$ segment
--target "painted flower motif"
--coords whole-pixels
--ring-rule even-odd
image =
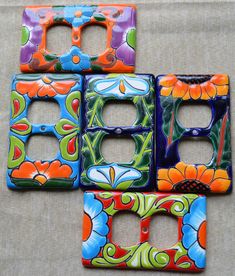
[[[183,225],[182,230],[183,234],[182,241],[184,247],[188,250],[188,254],[190,258],[194,261],[196,266],[201,269],[205,267],[206,257],[206,201],[204,197],[199,197],[193,202],[190,208],[190,212],[185,215],[183,219]]]
[[[27,94],[30,98],[38,96],[39,97],[46,97],[44,96],[52,97],[57,95],[58,94],[67,94],[70,90],[75,84],[76,83],[75,81],[67,80],[63,80],[63,82],[59,81],[55,81],[49,78],[48,76],[44,75],[42,78],[36,81],[21,81],[17,82],[16,87],[17,92],[18,92],[23,95]]]
[[[172,95],[175,98],[182,98],[183,100],[194,99],[194,100],[201,99],[207,100],[214,97],[219,96],[226,96],[228,93],[228,76],[224,74],[217,74],[207,78],[203,78],[197,83],[190,83],[190,79],[187,83],[187,80],[182,80],[178,77],[172,74],[170,74],[161,78],[159,83],[162,87],[160,92],[162,96],[168,96]]]
[[[108,216],[103,210],[103,205],[99,200],[95,199],[94,194],[90,193],[84,193],[84,207],[83,228],[82,257],[89,260],[97,256],[101,248],[106,244],[107,240],[107,235],[109,231],[107,224],[108,220]]]
[[[80,10],[79,8],[75,6],[66,6],[64,9],[64,16],[66,21],[74,26],[74,27],[78,27],[90,21],[93,14],[96,9],[96,7],[94,6],[81,6]]]
[[[135,20],[136,22],[135,14],[130,7],[126,7],[125,9],[124,7],[123,13],[116,19],[116,23],[112,31],[112,39],[111,46],[116,49],[116,54],[117,58],[123,61],[126,65],[133,66],[135,65],[135,58],[136,36],[136,31],[135,24],[136,26]]]
[[[42,186],[46,184],[50,179],[56,179],[60,178],[64,179],[65,178],[69,178],[72,173],[72,169],[68,166],[69,165],[63,164],[63,166],[59,160],[56,160],[52,162],[47,162],[37,161],[33,162],[27,161],[23,162],[19,167],[19,168],[13,170],[11,176],[12,178],[21,179],[32,179],[37,182],[38,185]]]
[[[62,157],[66,160],[72,161],[76,161],[78,158],[78,133],[80,129],[77,123],[74,122],[70,120],[62,118],[55,126],[56,131],[63,137],[60,141],[60,149]]]
[[[222,169],[210,169],[203,165],[198,165],[196,166],[192,165],[188,165],[183,162],[178,162],[174,168],[166,169],[158,169],[158,189],[161,191],[191,192],[197,193],[202,191],[206,193],[210,192],[217,193],[222,193],[227,192],[231,184],[231,180],[228,175],[227,171]]]
[[[127,183],[128,188],[133,181],[140,178],[142,176],[140,172],[136,169],[128,167],[120,166],[114,163],[113,163],[109,165],[94,166],[90,167],[87,172],[87,177],[92,181],[99,184],[107,184],[102,188],[110,188],[110,186],[113,188],[117,188],[118,186],[122,184]]]
[[[62,69],[68,71],[72,71],[77,72],[85,70],[90,68],[91,64],[89,55],[82,53],[82,52],[79,47],[73,46],[72,47],[70,51],[70,52],[65,54],[60,57],[60,61],[62,66]]]
[[[21,47],[21,51],[20,62],[23,64],[28,63],[31,59],[33,53],[36,52],[41,41],[42,37],[42,28],[39,24],[39,17],[33,11],[29,9],[25,9],[23,13],[22,32]]]
[[[150,87],[147,81],[143,79],[137,77],[133,75],[133,77],[126,75],[117,75],[113,74],[112,77],[96,81],[94,87],[94,91],[99,94],[101,95],[118,97],[119,98],[129,97],[140,96],[146,95],[149,91]]]

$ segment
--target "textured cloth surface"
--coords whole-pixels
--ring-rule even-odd
[[[105,270],[101,269],[93,270],[83,268],[81,264],[81,247],[83,196],[82,191],[64,192],[17,192],[8,190],[6,186],[6,176],[10,103],[10,90],[11,76],[19,71],[19,61],[21,17],[24,4],[78,4],[79,1],[28,1],[18,0],[8,1],[0,0],[0,34],[1,48],[0,57],[1,63],[0,82],[1,86],[0,101],[0,114],[1,118],[0,129],[1,136],[0,173],[0,276],[13,276],[96,275],[156,275],[155,271],[131,271]],[[191,74],[226,73],[230,75],[232,98],[232,137],[233,149],[235,149],[234,130],[233,123],[235,119],[235,98],[233,94],[235,87],[235,69],[234,60],[235,38],[235,2],[205,1],[159,1],[125,1],[138,4],[138,28],[136,72],[159,74],[168,72]],[[208,235],[207,268],[201,275],[235,275],[233,262],[235,258],[234,232],[235,226],[234,218],[235,208],[234,193],[226,196],[212,196],[208,198]],[[130,221],[126,221],[125,229],[131,229]],[[180,275],[167,272],[163,275]],[[108,4],[114,1],[101,1]],[[98,3],[93,0],[88,3]],[[127,241],[127,236],[122,238]],[[235,153],[233,160],[235,165]]]

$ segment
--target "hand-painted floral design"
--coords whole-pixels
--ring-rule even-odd
[[[208,192],[217,193],[223,193],[229,190],[231,184],[231,180],[228,175],[227,171],[223,169],[216,169],[208,168],[204,165],[188,165],[183,162],[178,162],[175,167],[167,169],[158,169],[158,190],[161,191],[191,192],[197,193],[199,192],[210,193]]]
[[[72,161],[76,161],[78,158],[78,133],[80,129],[77,123],[71,121],[67,119],[62,119],[56,124],[55,128],[58,133],[64,137],[60,140],[60,149],[62,157],[66,160]]]
[[[86,69],[89,69],[91,65],[90,56],[86,54],[83,53],[79,47],[73,46],[72,47],[70,50],[70,52],[63,55],[62,55],[59,59],[61,63],[63,71],[64,70],[76,72],[82,71]]]
[[[101,202],[94,197],[94,194],[90,193],[84,193],[84,207],[83,228],[82,257],[85,259],[89,259],[93,258],[97,256],[100,250],[106,243],[109,230],[107,223],[108,221],[108,216],[103,210],[103,206]]]
[[[136,29],[136,9],[134,5],[108,5],[103,4],[99,5],[85,5],[63,6],[30,6],[25,8],[23,19],[22,32],[22,40],[21,61],[20,68],[22,72],[43,72],[47,73],[62,72],[123,72],[130,73],[134,71],[135,59]],[[81,31],[83,27],[89,25],[101,24],[107,28],[107,49],[96,55],[88,55],[82,52],[80,48],[81,35]],[[68,52],[61,55],[50,52],[46,47],[46,42],[47,30],[57,24],[65,24],[71,26],[72,30],[72,48]]]
[[[205,266],[206,223],[206,197],[193,194],[180,194],[170,195],[158,193],[108,192],[94,191],[84,193],[84,199],[85,211],[83,227],[83,241],[89,239],[89,244],[83,245],[82,253],[82,258],[83,265],[90,267],[101,267],[130,269],[144,269],[165,270],[190,271],[197,272],[202,270]],[[160,213],[158,212],[173,215],[178,219],[179,234],[178,240],[173,246],[162,249],[152,246],[149,242],[149,234],[151,218]],[[112,226],[113,217],[120,211],[131,211],[140,217],[140,240],[136,243],[130,246],[123,246],[113,242],[112,230]],[[93,217],[98,218],[100,213],[104,213],[103,217],[96,224],[99,228],[99,230],[92,228]],[[91,234],[94,229],[95,235]]]
[[[136,169],[130,167],[126,167],[118,165],[114,163],[108,165],[94,166],[90,167],[87,172],[87,177],[98,185],[105,189],[116,188],[121,188],[121,186],[125,186],[125,188],[128,188],[134,180],[141,178],[142,174]]]
[[[183,234],[182,241],[184,247],[188,250],[188,254],[191,259],[194,260],[196,266],[201,269],[205,267],[206,257],[206,203],[205,198],[200,197],[194,200],[190,208],[190,212],[185,215],[183,219],[183,225],[182,230]]]
[[[113,28],[113,32],[112,30],[113,35],[112,44],[111,42],[112,47],[116,49],[116,54],[117,58],[123,61],[126,65],[133,66],[135,65],[135,58],[136,36],[136,29],[135,27],[136,23],[135,14],[133,14],[131,7],[128,7],[124,8],[123,13],[117,18],[117,22]]]
[[[66,182],[70,182],[67,184],[71,185],[71,181],[70,176],[72,173],[72,169],[67,164],[63,164],[58,160],[52,162],[34,161],[36,162],[25,161],[18,167],[20,168],[13,169],[11,175],[12,181],[15,185],[20,186],[47,186],[47,187],[55,185],[58,187],[61,181],[61,186],[66,185]]]
[[[92,16],[96,9],[96,6],[78,6],[80,7],[72,6],[66,6],[64,9],[64,14],[65,20],[69,23],[73,25],[71,26],[78,27],[84,25],[82,24],[88,23],[91,19]]]
[[[21,48],[21,54],[20,59],[21,63],[25,64],[29,62],[31,59],[33,53],[37,51],[38,47],[38,46],[41,42],[42,38],[42,28],[39,23],[39,16],[31,10],[29,9],[25,9],[23,13],[22,33]]]
[[[120,74],[116,75],[111,73],[109,78],[99,80],[95,82],[94,89],[95,92],[103,96],[113,96],[119,98],[131,97],[138,96],[143,96],[150,92],[150,87],[149,83],[145,80],[140,78],[137,78],[134,74],[133,76],[129,75],[124,75]]]
[[[217,96],[226,96],[229,90],[228,83],[228,76],[224,74],[216,74],[212,76],[207,76],[197,77],[197,81],[193,82],[191,77],[189,75],[189,79],[186,77],[177,76],[172,74],[164,76],[160,79],[159,85],[162,85],[160,92],[161,96],[168,96],[172,95],[175,98],[180,98],[184,100],[192,99],[195,100],[199,99],[206,100],[213,98]]]
[[[35,81],[21,81],[17,82],[16,87],[17,92],[23,95],[27,94],[29,98],[36,97],[44,97],[48,96],[49,97],[53,97],[59,94],[63,95],[68,93],[73,86],[77,83],[73,80],[65,80],[61,81],[59,80],[57,81],[52,79],[46,75],[43,76],[43,77]]]

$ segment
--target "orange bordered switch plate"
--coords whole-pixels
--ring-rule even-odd
[[[85,192],[84,197],[83,241],[82,244],[82,262],[84,266],[92,267],[138,269],[172,270],[179,271],[187,271],[198,272],[205,268],[206,260],[206,197],[194,194],[165,194],[161,193],[101,192]],[[178,221],[178,240],[176,244],[169,248],[163,249],[156,248],[149,243],[149,233],[151,217],[160,213],[171,215],[176,217]],[[138,243],[131,246],[120,246],[113,242],[112,231],[112,224],[113,216],[120,211],[130,211],[136,213],[140,218],[140,239]]]
[[[136,7],[133,5],[126,5],[122,4],[114,5],[99,5],[61,6],[36,6],[26,7],[23,13],[20,67],[22,72],[116,72],[134,72],[135,62],[136,28]],[[100,25],[105,27],[107,31],[107,38],[106,49],[103,53],[92,56],[85,53],[81,50],[81,36],[82,28],[88,25]],[[59,55],[48,51],[46,43],[48,29],[58,24],[70,26],[72,30],[71,48],[69,52]]]

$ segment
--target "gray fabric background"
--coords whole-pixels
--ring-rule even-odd
[[[0,143],[0,180],[0,275],[4,276],[93,275],[156,275],[155,271],[129,271],[107,270],[98,269],[94,270],[83,268],[81,264],[81,248],[83,196],[81,191],[65,192],[15,192],[7,189],[5,179],[7,165],[10,91],[11,76],[19,71],[20,30],[21,22],[22,6],[32,4],[73,4],[84,3],[87,1],[32,1],[14,0],[10,1],[0,0],[0,39],[1,43],[0,54],[1,65],[0,78],[0,114],[1,118],[0,129],[1,136]],[[191,74],[226,73],[230,74],[232,99],[232,145],[235,150],[234,134],[235,104],[234,90],[235,86],[235,67],[234,63],[235,35],[235,3],[226,1],[179,1],[137,0],[127,2],[138,4],[138,20],[137,61],[136,72],[157,74],[170,72]],[[207,269],[200,275],[235,275],[234,268],[235,250],[234,239],[235,220],[234,222],[235,203],[234,194],[224,196],[212,196],[208,198],[208,240]],[[127,236],[122,235],[125,244],[133,232],[131,228],[131,219],[119,225]],[[163,239],[167,239],[167,229],[163,229]],[[181,275],[167,272],[163,275]],[[189,154],[199,154],[189,149]],[[114,2],[102,0],[103,4]],[[187,117],[190,123],[190,112]],[[88,3],[98,3],[92,0]],[[42,149],[38,148],[36,152]]]

